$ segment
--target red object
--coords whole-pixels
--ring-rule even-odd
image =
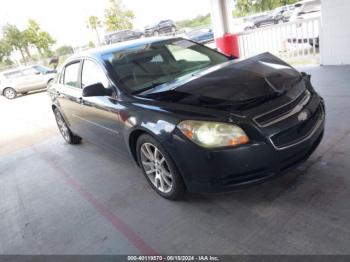
[[[222,37],[220,37],[215,39],[217,48],[223,53],[228,56],[233,56],[238,58],[239,56],[238,36],[237,34],[226,34]]]

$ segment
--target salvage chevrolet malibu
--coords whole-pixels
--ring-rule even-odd
[[[202,45],[180,38],[146,38],[95,49],[68,59],[62,67],[49,91],[52,101],[52,108],[61,134],[69,144],[77,144],[84,138],[123,154],[129,154],[142,169],[149,184],[160,195],[168,199],[179,199],[186,190],[193,192],[218,192],[229,191],[236,187],[261,182],[295,167],[310,156],[322,139],[325,119],[325,109],[323,101],[311,84],[309,75],[297,71],[292,67],[268,52],[245,60],[235,60]]]

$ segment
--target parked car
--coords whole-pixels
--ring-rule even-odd
[[[163,20],[151,26],[146,26],[144,32],[145,36],[158,36],[164,34],[175,34],[176,32],[176,27],[175,23],[171,20]]]
[[[144,36],[144,33],[140,31],[136,30],[119,30],[121,31],[116,31],[105,35],[105,43],[108,44],[116,43],[140,38]]]
[[[49,89],[53,110],[60,132],[68,144],[78,144],[82,138],[90,139],[121,154],[129,154],[140,167],[152,188],[160,195],[168,199],[179,199],[186,190],[193,192],[218,192],[229,191],[240,186],[262,182],[295,167],[308,158],[321,141],[324,129],[325,109],[323,100],[311,85],[310,76],[300,72],[268,52],[245,60],[235,61],[214,50],[189,40],[178,38],[146,38],[114,45],[73,56],[64,63],[55,82]]]
[[[206,43],[213,42],[214,40],[214,36],[213,32],[211,28],[199,28],[201,29],[196,29],[192,31],[191,31],[186,34],[189,39],[196,42],[204,44]]]
[[[258,27],[274,24],[284,23],[283,13],[281,10],[278,9],[274,11],[265,12],[267,13],[262,14],[254,19],[253,22],[255,27],[260,28]]]
[[[35,65],[26,67],[13,69],[0,72],[0,94],[9,99],[15,99],[18,93],[25,94],[31,91],[33,91],[46,88],[53,80],[56,74],[56,71],[41,65]]]
[[[232,21],[232,32],[237,33],[239,33],[248,30],[254,29],[254,23],[250,20],[252,20],[251,17],[245,17],[241,18],[233,18]]]
[[[284,6],[280,7],[279,6],[278,11],[279,9],[283,17],[283,21],[286,22],[288,22],[291,16],[292,15],[295,8],[295,6],[293,5],[288,5]]]
[[[308,19],[321,17],[321,0],[304,0],[306,1],[302,1],[295,4],[295,8],[290,18],[290,21],[294,22],[299,21],[304,19]]]
[[[303,44],[307,43],[312,46],[319,47],[319,37],[320,33],[319,31],[319,27],[314,25],[315,24],[311,20],[317,19],[321,17],[321,0],[305,0],[295,4],[295,8],[290,18],[290,22],[296,22],[295,25],[296,27],[292,34],[289,37],[288,42]],[[305,22],[305,20],[309,21],[310,22]]]

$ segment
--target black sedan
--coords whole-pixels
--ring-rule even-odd
[[[130,155],[141,168],[152,188],[160,195],[168,199],[179,199],[186,190],[193,192],[219,192],[232,190],[237,187],[260,182],[291,169],[307,159],[321,141],[324,128],[325,110],[323,100],[312,87],[309,76],[296,70],[271,54],[266,53],[241,61],[229,58],[216,51],[191,41],[180,38],[146,38],[109,46],[71,57],[64,64],[49,92],[52,99],[52,106],[60,132],[69,144],[78,144],[83,137],[120,153]]]
[[[105,35],[105,43],[107,44],[111,44],[125,41],[130,40],[136,39],[144,37],[144,33],[140,31],[136,30],[121,30],[119,31],[113,32]]]

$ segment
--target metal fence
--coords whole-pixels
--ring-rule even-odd
[[[243,58],[255,55],[264,52],[269,52],[283,58],[308,57],[312,56],[315,57],[319,55],[319,42],[320,22],[320,18],[311,18],[313,19],[308,19],[269,26],[242,32],[239,35],[238,41],[239,41],[240,56]]]

